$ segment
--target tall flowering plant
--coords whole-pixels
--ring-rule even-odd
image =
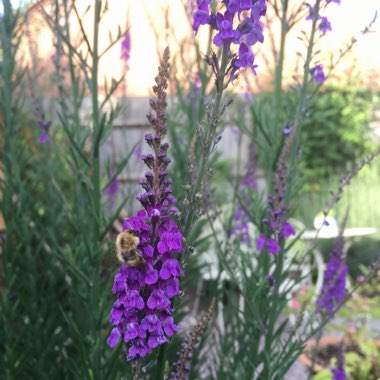
[[[175,206],[176,200],[172,195],[171,181],[166,170],[171,158],[167,157],[168,143],[163,142],[167,132],[165,110],[167,106],[166,99],[166,91],[169,74],[169,50],[166,48],[153,89],[157,99],[151,99],[150,105],[155,114],[148,115],[148,120],[152,124],[155,134],[146,134],[145,139],[153,153],[141,157],[149,169],[140,183],[146,192],[136,196],[143,207],[137,214],[124,222],[123,230],[133,230],[135,235],[139,238],[138,250],[144,259],[145,265],[138,267],[131,267],[123,263],[115,276],[112,291],[117,297],[111,312],[110,322],[114,326],[107,341],[108,345],[112,348],[121,340],[126,344],[128,352],[128,360],[144,357],[159,345],[167,342],[179,328],[174,322],[173,316],[172,299],[180,293],[178,277],[182,276],[183,272],[178,261],[174,255],[182,252],[182,235],[172,217],[178,212]]]
[[[260,20],[262,16],[265,16],[267,7],[266,0],[223,0],[225,8],[223,13],[219,12],[215,13],[210,12],[210,6],[211,0],[197,0],[198,7],[193,16],[193,31],[198,32],[200,25],[210,25],[212,29],[217,31],[213,39],[213,43],[218,47],[222,47],[228,50],[232,44],[239,45],[238,53],[233,57],[231,67],[230,76],[231,82],[235,79],[242,68],[250,67],[254,73],[257,65],[254,65],[254,56],[251,50],[251,46],[264,41],[262,26]]]

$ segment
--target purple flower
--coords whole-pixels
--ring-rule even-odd
[[[340,346],[340,348],[337,353],[336,358],[336,367],[331,369],[331,371],[333,375],[333,380],[345,380],[348,378],[347,377],[344,366],[344,355],[343,350]]]
[[[50,139],[49,135],[46,133],[42,133],[39,138],[39,142],[42,144],[43,144],[49,141]]]
[[[296,232],[295,231],[292,225],[285,221],[283,225],[283,227],[282,234],[284,238],[291,237],[289,236],[294,236]]]
[[[181,329],[177,326],[176,326],[172,317],[167,317],[164,323],[163,327],[166,334],[166,335],[171,336],[173,336],[175,332],[181,331],[179,330]]]
[[[242,43],[239,48],[239,54],[238,59],[234,62],[234,66],[238,68],[245,67],[250,67],[254,72],[254,68],[258,66],[254,65],[256,66],[253,65],[254,57],[253,53],[251,52],[249,47],[244,43]]]
[[[266,6],[266,1],[264,0],[256,0],[253,5],[251,9],[251,17],[255,20],[260,20],[258,19],[262,16],[265,16],[267,7]]]
[[[261,251],[262,250],[263,250],[266,244],[266,239],[265,235],[262,235],[262,234],[257,238],[256,242],[256,246],[257,250]]]
[[[262,234],[257,238],[256,242],[256,246],[257,250],[261,251],[262,250],[266,247],[267,249],[267,253],[270,254],[276,254],[282,249],[274,238],[267,238]]]
[[[175,259],[170,259],[166,261],[165,261],[160,271],[160,278],[161,278],[165,280],[169,279],[171,276],[176,277],[183,275],[183,272],[179,265],[178,261]]]
[[[282,133],[284,137],[288,137],[290,134],[292,130],[292,128],[291,124],[286,124],[283,129]]]
[[[130,33],[128,30],[124,35],[124,36],[121,43],[121,59],[128,61],[130,57],[131,45],[131,38]]]
[[[270,286],[273,286],[275,284],[275,280],[272,274],[269,274],[267,277],[267,279],[269,283]]]
[[[251,24],[251,29],[247,35],[246,39],[247,43],[251,46],[259,42],[263,43],[264,42],[264,38],[261,24],[259,22],[255,22]]]
[[[347,378],[347,376],[344,368],[332,368],[331,371],[333,375],[333,380],[346,380]]]
[[[134,339],[139,336],[139,324],[136,322],[129,322],[131,323],[127,323],[126,331],[125,331],[123,339],[124,339],[124,342],[127,342]]]
[[[194,13],[193,17],[194,19],[192,27],[195,32],[196,33],[197,33],[200,25],[205,25],[209,23],[210,21],[209,5],[210,1],[199,1],[197,0],[198,8],[198,10]]]
[[[117,178],[117,177],[110,182],[106,188],[105,187],[104,193],[109,196],[113,196],[117,194],[119,190],[119,182]],[[111,177],[109,174],[109,178]]]
[[[323,69],[323,65],[321,64],[319,64],[310,70],[310,73],[313,77],[316,83],[321,84],[326,80],[326,77]]]
[[[308,4],[305,5],[308,7],[309,11],[309,13],[307,17],[306,16],[306,20],[313,20],[314,14],[316,9],[315,6],[312,6]],[[319,17],[318,15],[317,20]]]
[[[232,68],[233,67],[231,71],[230,78],[231,83],[233,83],[233,80],[237,77],[236,72],[241,68],[250,67],[254,74],[256,74],[255,68],[258,66],[253,64],[254,58],[254,56],[247,44],[243,43],[242,42],[239,48],[239,53],[238,58],[234,59],[232,64]]]
[[[150,100],[151,107],[155,111],[155,115],[148,115],[148,119],[156,130],[154,135],[147,134],[144,139],[154,152],[141,158],[150,170],[140,182],[145,191],[137,197],[143,208],[137,214],[125,220],[123,230],[131,229],[139,239],[139,243],[136,248],[144,259],[144,265],[137,267],[130,267],[123,263],[115,276],[112,291],[117,297],[111,312],[110,321],[114,327],[107,341],[108,345],[112,348],[117,344],[122,336],[128,352],[128,360],[140,358],[152,352],[154,348],[168,341],[171,336],[180,329],[175,325],[172,315],[172,299],[180,293],[178,277],[184,274],[174,254],[182,253],[183,248],[182,243],[183,237],[172,217],[176,212],[175,204],[177,200],[171,195],[172,191],[170,187],[171,182],[166,170],[170,160],[167,156],[168,144],[163,142],[167,130],[165,116],[167,79],[169,74],[168,69],[168,53],[166,49],[160,69],[160,73],[156,80],[158,85],[153,88],[158,98]]]
[[[132,345],[129,350],[128,355],[128,360],[131,360],[137,357],[143,357],[147,355],[151,351],[146,345],[143,340],[136,340]]]
[[[266,0],[227,0],[223,1],[226,8],[224,13],[210,14],[209,4],[211,0],[205,1],[197,0],[198,9],[193,15],[193,30],[197,33],[199,26],[207,24],[213,29],[217,31],[213,39],[214,44],[219,47],[224,47],[228,52],[232,44],[239,44],[239,58],[235,59],[233,63],[233,69],[230,77],[231,83],[238,76],[234,74],[240,69],[249,66],[254,70],[255,66],[253,63],[254,58],[252,53],[244,46],[247,44],[251,46],[259,42],[263,42],[264,38],[260,18],[266,14]],[[243,13],[243,20],[240,19]]]
[[[108,344],[110,348],[112,348],[116,346],[120,339],[120,333],[117,327],[113,328],[110,335],[107,340],[107,344]]]
[[[43,144],[47,142],[51,141],[51,139],[49,135],[49,130],[51,126],[51,122],[50,121],[46,121],[44,112],[40,111],[39,110],[38,115],[39,113],[37,122],[38,126],[42,131],[42,132],[39,138],[39,143]]]
[[[180,293],[179,286],[179,281],[177,278],[173,278],[167,282],[165,290],[165,293],[168,298],[172,298]]]
[[[275,254],[280,251],[285,239],[295,234],[295,230],[286,219],[288,208],[287,204],[285,202],[286,198],[288,171],[288,165],[289,155],[291,151],[290,147],[294,140],[294,130],[290,128],[290,133],[287,139],[284,139],[284,145],[278,160],[273,182],[273,187],[274,193],[268,195],[268,201],[267,214],[262,221],[266,226],[266,237],[265,246],[266,244],[268,254]]]
[[[274,254],[278,253],[281,249],[281,248],[278,244],[274,238],[270,238],[266,240],[266,242],[268,254]]]
[[[332,31],[332,29],[331,24],[327,18],[328,17],[322,17],[320,18],[319,31],[320,29],[321,33],[326,34],[326,32],[331,31]]]
[[[333,253],[327,265],[324,278],[324,283],[322,288],[321,293],[317,301],[318,309],[319,312],[325,311],[329,314],[332,315],[337,305],[344,299],[346,292],[345,290],[346,278],[348,272],[348,268],[343,258]]]
[[[327,313],[332,316],[336,308],[343,300],[346,294],[345,285],[346,287],[346,277],[348,272],[348,268],[344,258],[343,245],[343,238],[340,234],[337,239],[334,249],[327,264],[324,276],[324,282],[319,296],[317,300],[317,312],[321,313],[325,311]]]
[[[155,313],[151,315],[149,315],[144,318],[141,323],[141,329],[147,331],[152,332],[156,330],[161,330],[162,323]]]
[[[231,44],[231,42],[238,42],[240,35],[239,31],[233,29],[233,15],[227,11],[224,15],[224,17],[221,13],[217,13],[216,18],[217,29],[220,31],[215,35],[213,40],[214,44],[218,46],[227,45]]]
[[[169,300],[166,297],[163,291],[161,290],[154,290],[148,299],[147,304],[148,308],[152,310],[156,310],[168,308],[170,304]]]

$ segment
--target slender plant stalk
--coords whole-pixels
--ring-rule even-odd
[[[94,8],[94,25],[93,48],[92,60],[91,81],[92,114],[93,142],[93,174],[92,178],[93,188],[94,223],[94,236],[97,240],[93,243],[97,244],[99,236],[100,230],[101,207],[100,180],[99,151],[99,145],[101,129],[99,122],[98,86],[98,66],[99,62],[98,51],[99,24],[100,18],[100,13],[102,4],[102,0],[95,0]]]
[[[192,187],[190,198],[190,205],[195,205],[197,203],[196,199],[196,195],[200,188],[205,175],[211,152],[211,148],[218,124],[222,98],[224,89],[224,78],[226,73],[229,51],[228,49],[223,49],[222,58],[219,74],[216,80],[216,91],[214,104],[209,127],[205,138],[206,145],[201,157],[201,160],[195,183]],[[192,206],[189,210],[185,223],[184,232],[184,236],[188,236],[192,226],[195,208]]]
[[[275,78],[275,104],[276,116],[275,123],[276,131],[278,130],[280,121],[280,116],[282,113],[282,81],[284,64],[286,39],[288,30],[287,14],[288,4],[288,0],[283,0],[283,6],[281,20],[281,34],[279,55],[278,60],[278,64],[276,69]]]

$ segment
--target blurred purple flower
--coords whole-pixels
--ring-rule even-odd
[[[323,69],[323,65],[321,64],[319,64],[314,67],[315,68],[310,69],[310,73],[313,77],[316,83],[321,84],[326,80],[326,77]]]
[[[106,195],[111,196],[113,196],[117,194],[119,189],[119,182],[117,178],[118,177],[114,178],[112,182],[106,187],[105,191],[104,191]]]
[[[194,13],[193,18],[194,19],[192,27],[195,32],[196,33],[197,33],[200,25],[205,25],[209,23],[210,21],[210,16],[209,5],[211,1],[212,0],[207,0],[201,1],[197,0],[198,10]]]
[[[283,129],[282,133],[284,137],[288,137],[290,134],[292,130],[292,128],[291,124],[286,124],[283,128]]]
[[[39,143],[43,144],[51,141],[51,139],[49,135],[49,131],[51,126],[51,121],[47,121],[44,112],[39,108],[41,107],[36,107],[36,109],[35,113],[37,117],[37,124],[40,129],[41,129],[41,133],[39,137]]]
[[[257,238],[256,243],[256,248],[258,251],[262,251],[266,246],[267,250],[267,254],[277,254],[281,249],[281,248],[274,238],[266,238],[266,236],[262,234]]]
[[[337,353],[336,358],[336,364],[335,368],[332,368],[331,371],[333,375],[333,380],[346,380],[347,378],[346,372],[344,366],[344,355],[342,347],[340,347]]]
[[[127,61],[130,59],[131,45],[131,38],[129,30],[124,34],[124,36],[121,42],[121,59]]]
[[[322,17],[320,18],[319,31],[320,29],[321,33],[326,34],[326,32],[331,31],[332,31],[332,29],[331,24],[327,18],[328,17]]]
[[[346,294],[345,285],[346,287],[346,277],[348,272],[348,268],[344,258],[343,245],[343,237],[341,233],[337,240],[334,249],[327,264],[325,272],[323,285],[319,296],[317,300],[317,312],[321,313],[325,312],[331,316],[334,312],[336,308],[343,300]]]

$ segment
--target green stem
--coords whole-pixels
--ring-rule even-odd
[[[307,52],[304,68],[304,74],[303,81],[302,85],[295,117],[295,125],[298,125],[301,116],[304,108],[307,88],[309,77],[310,65],[312,57],[313,50],[314,44],[314,40],[318,18],[321,0],[317,0],[315,6],[315,10],[313,16],[312,25],[309,42]]]
[[[275,117],[275,122],[276,132],[279,128],[280,116],[282,113],[282,80],[284,63],[285,53],[285,48],[286,36],[288,31],[287,12],[288,4],[288,0],[283,0],[283,10],[281,20],[281,33],[280,48],[278,60],[278,65],[276,69],[275,82],[275,108],[276,112]]]
[[[93,140],[93,150],[92,154],[93,158],[93,173],[92,177],[93,191],[94,223],[93,227],[94,239],[94,244],[98,244],[100,232],[101,193],[100,188],[100,176],[99,153],[99,145],[101,129],[99,123],[98,85],[98,63],[99,65],[98,48],[99,25],[102,0],[95,0],[94,25],[93,48],[92,62],[91,79],[92,114]]]
[[[100,168],[99,160],[100,140],[100,135],[102,131],[99,121],[98,81],[98,68],[99,62],[98,47],[100,15],[102,0],[95,0],[94,9],[94,18],[93,25],[94,29],[92,53],[91,84],[92,114],[93,139],[92,154],[92,195],[93,217],[93,235],[91,251],[93,265],[97,265],[98,247],[100,238],[101,206]],[[102,310],[99,308],[100,288],[100,280],[97,269],[93,274],[93,282],[91,291],[94,314],[92,318],[92,325],[93,332],[99,331]],[[95,347],[92,359],[93,363],[94,379],[102,379],[100,364],[101,362],[101,352],[99,338],[99,334],[95,334],[94,339]]]
[[[200,188],[202,183],[210,156],[212,144],[215,136],[217,125],[218,127],[220,109],[224,88],[224,79],[229,57],[229,48],[223,48],[222,59],[219,72],[216,81],[216,90],[215,99],[209,127],[205,141],[206,145],[203,152],[195,183],[192,187],[189,202],[190,200],[190,208],[186,219],[184,231],[184,236],[188,236],[190,229],[191,229],[194,215],[196,200],[196,195]]]
[[[158,357],[157,362],[157,369],[155,377],[155,380],[162,380],[164,375],[164,370],[165,356],[166,344],[162,344],[160,348]]]

